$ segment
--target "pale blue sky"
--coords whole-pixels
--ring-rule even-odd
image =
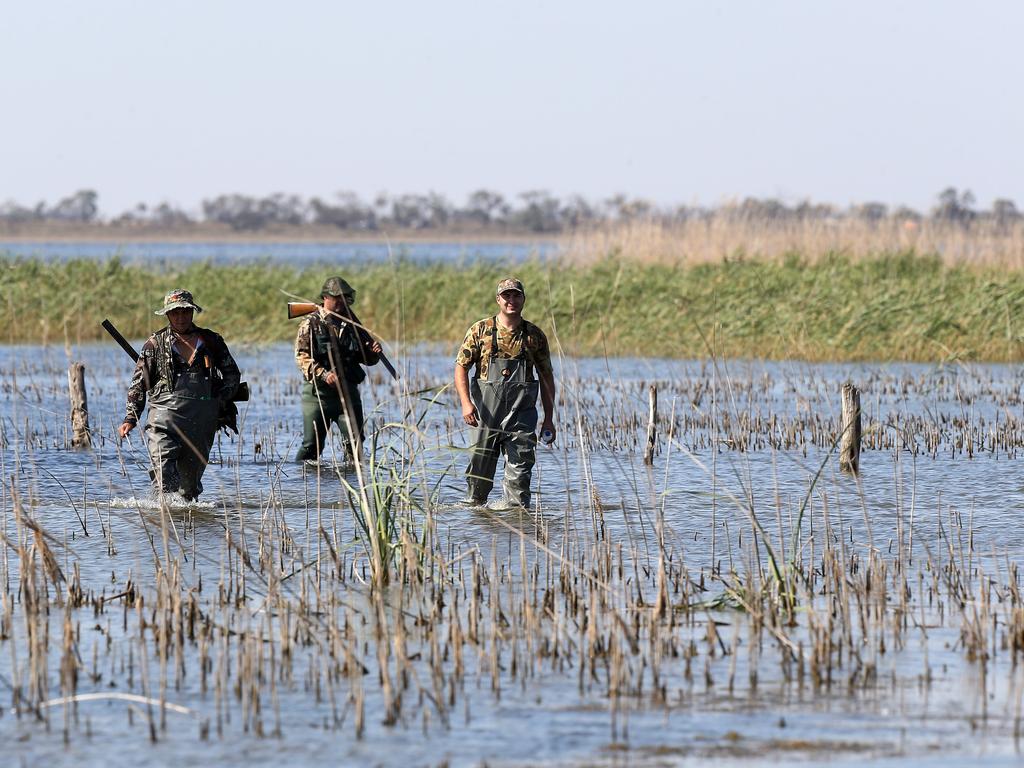
[[[462,1],[374,2],[187,0],[160,3],[144,1],[3,0],[0,32],[0,201],[49,202],[85,186],[98,190],[104,214],[167,200],[190,209],[217,193],[331,195],[341,189],[361,194],[440,191],[458,204],[475,188],[491,188],[510,196],[533,188],[599,200],[619,192],[663,203],[714,203],[753,195],[844,204],[874,200],[926,209],[946,185],[972,189],[982,207],[1007,196],[1024,208],[1024,101],[1022,97],[1024,2],[741,0],[729,2]]]

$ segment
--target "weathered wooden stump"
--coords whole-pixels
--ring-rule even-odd
[[[861,425],[860,391],[851,383],[846,382],[842,387],[842,404],[840,458],[840,470],[854,474],[859,473],[859,458],[862,432]]]
[[[72,441],[72,446],[76,448],[90,448],[92,444],[88,416],[88,410],[84,374],[84,363],[74,363],[69,368],[68,375],[71,409],[71,417],[73,434]]]
[[[651,385],[649,389],[649,418],[647,432],[647,441],[643,461],[645,465],[652,465],[657,441],[657,389],[656,385]]]

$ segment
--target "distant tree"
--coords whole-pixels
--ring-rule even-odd
[[[1000,198],[995,200],[992,205],[991,216],[998,226],[1004,227],[1021,220],[1022,216],[1015,204],[1012,200]]]
[[[377,226],[377,215],[373,208],[363,202],[354,192],[345,191],[335,194],[339,204],[331,205],[315,197],[311,202],[312,214],[314,223],[335,226],[342,229],[361,230],[375,230]]]
[[[204,216],[207,220],[227,224],[237,231],[258,230],[272,224],[300,225],[309,219],[307,205],[297,196],[278,193],[265,198],[256,198],[235,194],[221,196],[212,200],[203,200],[202,207]]]
[[[560,218],[563,226],[572,229],[594,222],[598,216],[598,212],[586,199],[578,195],[573,195],[563,204],[560,214]]]
[[[561,227],[559,200],[543,190],[534,190],[522,193],[518,196],[524,201],[524,208],[513,212],[512,219],[515,224],[535,233],[552,233],[560,231]]]
[[[624,196],[617,196],[617,198],[613,198],[616,206],[615,217],[623,221],[633,221],[651,218],[655,211],[654,206],[648,201],[639,198],[630,200]]]
[[[921,213],[907,206],[898,206],[892,213],[892,218],[905,224],[910,223],[919,223],[923,217]]]
[[[796,205],[792,210],[792,215],[796,218],[802,221],[819,221],[833,218],[836,214],[834,207],[826,203],[815,203],[805,200]]]
[[[204,200],[201,205],[204,217],[208,221],[226,224],[236,231],[257,230],[263,227],[265,223],[263,216],[259,209],[259,202],[254,198],[237,194],[219,196],[212,200]]]
[[[0,205],[0,221],[7,223],[23,223],[35,220],[39,218],[39,208],[34,209],[23,206],[12,200],[10,200]]]
[[[195,222],[190,215],[178,207],[166,201],[158,204],[151,212],[149,218],[153,223],[162,227],[178,227],[190,225]]]
[[[431,228],[444,228],[449,222],[452,217],[453,212],[453,208],[450,202],[441,194],[431,191],[426,197],[424,203],[427,216],[427,226]]]
[[[862,220],[874,223],[878,222],[885,218],[888,212],[888,208],[885,204],[878,202],[867,202],[853,207],[852,212],[854,216]]]
[[[396,226],[411,229],[423,229],[429,226],[430,217],[428,200],[424,195],[404,194],[391,199],[391,220]]]
[[[480,189],[469,195],[464,213],[469,220],[477,222],[486,226],[495,222],[505,219],[509,213],[510,207],[500,193],[484,189]]]
[[[95,220],[98,213],[98,194],[95,190],[79,190],[72,195],[61,200],[52,208],[46,211],[46,218],[54,220],[87,223]]]
[[[258,201],[258,210],[264,221],[264,225],[271,223],[297,226],[306,222],[309,218],[309,209],[306,203],[299,196],[276,193]]]
[[[760,199],[747,197],[738,207],[733,210],[733,215],[744,220],[763,220],[774,221],[789,218],[792,212],[784,203],[775,199]]]
[[[973,195],[968,189],[961,193],[954,187],[949,187],[938,194],[938,205],[932,210],[932,216],[935,220],[966,224],[975,218],[976,214],[972,209],[975,199]]]

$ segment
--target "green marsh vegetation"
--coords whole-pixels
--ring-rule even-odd
[[[576,260],[569,251],[561,260],[506,265],[481,262],[420,264],[407,261],[339,266],[326,264],[300,268],[265,262],[242,265],[187,264],[179,268],[150,268],[122,263],[119,259],[55,262],[0,257],[0,307],[5,343],[76,343],[104,338],[99,322],[107,316],[130,338],[142,338],[161,325],[153,311],[171,287],[189,287],[207,312],[199,318],[234,343],[291,342],[296,324],[285,319],[286,300],[315,300],[324,276],[339,271],[358,288],[356,308],[363,322],[392,345],[434,342],[455,346],[470,323],[494,311],[491,293],[498,277],[512,271],[525,281],[529,294],[526,315],[560,337],[566,355],[691,358],[707,356],[709,345],[720,356],[827,361],[886,360],[928,361],[952,359],[1015,361],[1022,357],[1024,271],[1004,264],[971,265],[909,250],[861,257],[833,251],[812,257],[793,251],[771,258],[736,253],[716,261],[647,259],[637,244],[637,252],[613,251],[593,259]]]

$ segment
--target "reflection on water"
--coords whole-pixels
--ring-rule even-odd
[[[686,642],[665,644],[663,670],[645,686],[667,690],[657,706],[638,696],[629,707],[613,702],[573,653],[540,655],[525,636],[519,654],[502,657],[500,674],[488,671],[485,648],[469,660],[475,686],[459,691],[457,712],[425,705],[388,726],[376,669],[364,677],[365,733],[353,740],[355,712],[318,687],[318,652],[275,691],[280,737],[259,739],[245,727],[244,704],[199,692],[195,679],[182,679],[167,698],[187,708],[172,714],[155,747],[140,729],[127,729],[123,702],[80,703],[68,749],[55,719],[49,732],[28,717],[0,714],[0,731],[22,740],[32,759],[127,764],[141,760],[274,761],[287,748],[290,761],[401,764],[477,763],[672,764],[718,759],[767,760],[885,757],[920,763],[943,751],[962,756],[1014,755],[1013,731],[1020,680],[998,638],[988,647],[997,657],[986,671],[964,659],[965,634],[934,613],[944,574],[922,571],[922,564],[949,555],[970,577],[1002,583],[1024,549],[1020,525],[1024,488],[1016,457],[1023,444],[1020,371],[1004,366],[820,365],[740,361],[564,360],[559,364],[559,443],[537,450],[535,509],[500,513],[461,506],[466,437],[448,382],[452,357],[408,349],[402,390],[375,370],[365,388],[369,436],[388,457],[388,471],[408,472],[409,504],[430,511],[447,570],[494,562],[501,611],[514,624],[513,598],[531,578],[558,580],[559,562],[584,561],[610,542],[608,568],[634,587],[647,582],[661,550],[696,583],[670,586],[674,595],[691,588],[709,607],[677,621],[719,654],[691,662]],[[207,598],[216,583],[270,621],[273,592],[317,568],[351,574],[341,602],[363,606],[370,563],[351,509],[360,477],[335,443],[320,465],[290,462],[302,433],[298,378],[288,346],[233,350],[254,393],[239,415],[240,435],[217,439],[199,504],[172,503],[167,515],[149,494],[145,449],[137,437],[120,444],[114,437],[130,372],[119,349],[96,345],[70,351],[85,363],[94,451],[69,451],[65,349],[0,348],[0,449],[5,536],[14,531],[16,505],[46,529],[64,575],[111,599],[129,587],[152,591],[158,564],[178,560],[189,593]],[[723,595],[716,579],[724,572],[768,572],[750,545],[752,516],[778,552],[791,553],[790,533],[801,530],[801,558],[825,573],[821,547],[826,537],[852,562],[875,553],[914,568],[904,622],[909,638],[902,647],[862,649],[875,666],[849,685],[851,669],[837,670],[835,686],[811,686],[811,671],[759,660],[770,651],[747,646],[734,619],[744,594]],[[859,480],[838,473],[833,449],[839,418],[839,386],[846,380],[861,387],[866,441]],[[0,637],[0,675],[14,684],[27,640],[17,618],[19,560],[9,546],[5,555],[9,649]],[[76,618],[86,655],[155,619],[119,609]],[[79,690],[120,690],[134,656],[82,658]],[[230,583],[237,558],[280,557],[281,583]],[[659,449],[652,467],[642,464],[649,388],[659,387]],[[614,622],[590,638],[566,613],[565,648],[610,641]],[[531,664],[530,682],[493,684],[517,665]],[[214,623],[242,631],[238,618],[210,608]],[[422,703],[439,694],[425,678],[412,685]],[[49,618],[52,636],[61,637],[64,609],[55,606]],[[853,602],[864,625],[888,620]],[[440,615],[416,620],[455,631]],[[1003,637],[1010,630],[996,618],[986,630]],[[303,603],[321,606],[326,596],[308,594]],[[418,660],[433,652],[426,646],[407,652]],[[349,679],[338,673],[331,684],[344,689]],[[118,738],[118,753],[109,757],[110,738]]]

